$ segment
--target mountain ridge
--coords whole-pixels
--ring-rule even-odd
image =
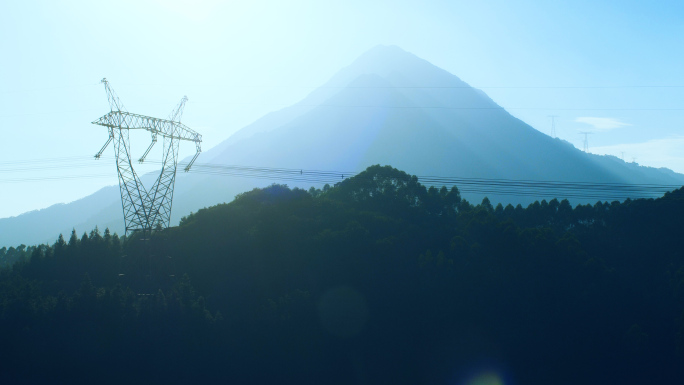
[[[200,155],[196,163],[339,171],[346,173],[358,172],[373,164],[391,165],[415,175],[454,176],[469,178],[607,183],[684,184],[684,175],[627,163],[616,158],[584,153],[567,142],[545,135],[509,113],[482,91],[471,87],[455,75],[395,46],[378,46],[362,55],[296,104],[268,114],[241,129],[213,148]],[[88,202],[99,200],[96,206],[86,206],[80,201],[10,218],[0,219],[0,245],[45,242],[76,227],[78,231],[89,231],[96,226],[123,233],[123,219],[117,187],[109,187],[108,193],[95,193]],[[178,173],[171,224],[179,223],[180,218],[203,207],[230,201],[239,193],[281,181],[277,178],[267,179],[230,178],[197,173]],[[539,194],[533,197],[523,197],[463,192],[467,200],[478,201],[487,195],[492,202],[528,204],[535,200],[555,198],[550,194]],[[290,187],[309,188],[311,182],[286,180]],[[146,175],[142,179],[147,182],[157,176]],[[591,200],[574,199],[573,203],[586,203]]]

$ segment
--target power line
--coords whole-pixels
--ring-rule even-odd
[[[675,112],[684,111],[684,108],[655,108],[643,107],[625,108],[621,107],[615,108],[600,108],[584,107],[570,108],[548,107],[477,107],[433,106],[400,106],[378,105],[343,105],[321,104],[314,104],[306,105],[302,104],[268,103],[222,103],[223,106],[253,106],[276,107],[295,107],[314,108],[318,107],[327,108],[348,108],[363,109],[368,108],[379,109],[402,110],[454,110],[475,111],[479,110],[484,111],[498,110],[503,111],[566,111],[570,112],[575,111],[598,112],[602,111],[619,112]],[[27,116],[63,114],[66,115],[93,111],[95,110],[77,110],[67,111],[24,113],[1,115],[0,118],[9,118]]]
[[[413,110],[418,109],[432,109],[455,110],[501,110],[505,111],[510,110],[534,110],[547,111],[551,110],[558,111],[684,111],[684,108],[567,108],[545,107],[503,107],[499,106],[495,107],[465,107],[443,106],[404,106],[370,105],[343,105],[321,104],[314,104],[310,105],[296,105],[303,107],[319,107],[342,108],[366,108],[389,109],[409,109]]]
[[[124,83],[120,86],[131,87],[143,87],[147,88],[192,87],[225,89],[230,88],[239,89],[241,88],[248,89],[343,89],[347,88],[354,89],[619,89],[683,89],[684,85],[669,85],[665,84],[655,85],[636,84],[618,85],[551,85],[529,86],[516,85],[508,86],[487,85],[477,86],[466,85],[458,86],[432,86],[426,85],[404,86],[332,86],[320,85],[316,86],[273,84],[269,85],[243,84],[153,84]],[[3,90],[0,94],[8,94],[70,89],[92,87],[100,86],[97,82],[88,84],[74,85],[66,85],[46,87],[30,88],[7,90]]]
[[[310,176],[323,177],[327,180],[334,181],[358,175],[356,171],[321,170],[313,169],[285,168],[263,167],[240,165],[231,165],[216,163],[195,163],[193,167],[204,172],[215,172],[219,173],[228,172],[246,172],[250,175],[264,174],[270,176],[282,175],[291,176]],[[490,184],[498,183],[513,184],[569,187],[578,186],[584,188],[594,186],[605,188],[654,187],[678,188],[678,185],[647,184],[641,183],[635,184],[615,183],[577,182],[503,179],[469,178],[446,176],[430,176],[417,176],[420,180],[432,182],[453,182],[464,183],[472,181]],[[9,171],[40,170],[59,168],[79,164],[85,160],[92,160],[91,156],[75,156],[73,157],[49,158],[0,162],[0,172]],[[22,170],[2,168],[18,164],[23,165],[37,165],[32,167],[22,168]],[[97,167],[110,167],[102,162],[91,162],[88,167],[93,166]],[[161,164],[161,160],[146,160],[146,163],[155,164]],[[114,157],[101,156],[101,159],[113,160]],[[181,161],[179,167],[185,164]]]
[[[470,178],[450,176],[423,175],[417,177],[422,185],[455,186],[463,193],[468,193],[523,196],[545,196],[554,195],[567,198],[600,199],[608,200],[644,197],[656,197],[683,186],[673,185],[640,183],[636,184],[529,180]],[[335,184],[360,173],[354,171],[321,170],[263,167],[209,163],[195,163],[190,173],[221,177],[235,177],[286,182],[308,183],[314,185]],[[69,158],[54,158],[47,160],[32,160],[0,163],[0,173],[44,171],[67,168],[71,169],[79,162],[88,157],[71,157]],[[32,182],[44,180],[54,181],[80,179],[110,178],[114,176],[90,173],[82,175],[35,177],[26,176],[14,178],[0,178],[0,183]],[[161,165],[162,161],[146,160],[153,165]],[[20,163],[21,167],[10,168],[13,163]],[[185,166],[181,162],[179,166]]]

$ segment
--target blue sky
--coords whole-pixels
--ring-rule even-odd
[[[684,173],[684,23],[684,2],[663,0],[651,5],[641,1],[270,1],[159,0],[155,1],[23,1],[0,2],[0,196],[5,204],[0,207],[0,218],[77,199],[118,181],[113,162],[90,160],[106,139],[106,130],[89,123],[109,111],[100,78],[107,77],[129,111],[165,118],[184,94],[188,96],[183,122],[203,134],[205,150],[266,113],[293,104],[368,49],[379,44],[394,44],[431,62],[483,90],[505,109],[544,133],[551,134],[551,115],[556,115],[556,135],[582,149],[582,131],[589,131],[590,152],[612,154],[643,165],[669,168]],[[191,145],[182,145],[181,154],[188,155],[195,151]],[[145,149],[147,138],[139,141]]]

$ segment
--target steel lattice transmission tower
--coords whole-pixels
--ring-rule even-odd
[[[593,134],[592,132],[581,132],[579,133],[584,135],[583,147],[583,151],[585,152],[589,152],[589,148],[588,135]]]
[[[167,119],[160,119],[127,112],[106,79],[102,79],[110,106],[110,112],[92,123],[106,127],[109,131],[109,139],[95,156],[98,160],[110,142],[114,142],[114,147],[126,230],[126,234],[138,231],[150,232],[160,226],[164,228],[169,227],[177,164],[179,141],[184,140],[195,142],[197,152],[184,170],[188,172],[201,151],[201,135],[181,123],[180,122],[187,96],[183,98]],[[131,155],[129,133],[130,129],[144,129],[152,134],[152,142],[138,162],[142,163],[156,142],[158,136],[163,136],[163,151],[161,172],[151,189],[147,190],[134,170]]]
[[[551,118],[551,136],[552,138],[556,138],[556,131],[555,118],[560,117],[557,115],[548,115],[549,118]]]

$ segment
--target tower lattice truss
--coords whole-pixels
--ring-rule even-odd
[[[179,144],[181,140],[194,142],[196,146],[196,153],[184,170],[188,172],[201,151],[201,135],[180,122],[187,96],[183,98],[167,119],[160,119],[127,112],[106,79],[102,79],[110,106],[110,112],[92,123],[109,128],[109,139],[95,157],[99,158],[110,143],[114,143],[115,155],[126,230],[126,234],[138,231],[151,231],[158,228],[167,228],[170,224],[170,220],[176,173]],[[134,169],[131,154],[129,132],[133,129],[142,129],[151,132],[152,142],[138,161],[143,162],[156,142],[159,135],[163,138],[163,151],[161,171],[151,189],[146,189]]]

